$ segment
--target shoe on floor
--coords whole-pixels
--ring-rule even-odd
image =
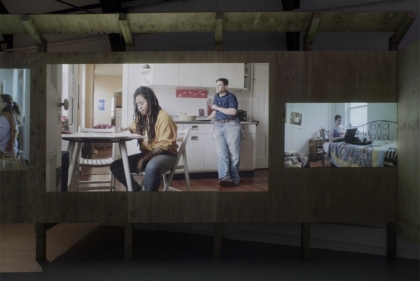
[[[220,179],[218,182],[221,187],[231,187],[235,186],[235,182],[233,180],[229,179]]]
[[[140,185],[136,182],[137,183],[132,184],[132,188],[133,192],[138,192],[142,191],[142,189]]]

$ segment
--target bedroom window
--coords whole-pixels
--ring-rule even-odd
[[[347,118],[349,127],[350,126],[359,126],[367,123],[367,103],[347,103],[347,112],[348,118]]]

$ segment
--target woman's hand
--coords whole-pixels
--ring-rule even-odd
[[[123,132],[127,130],[129,130],[129,128],[119,127],[118,130],[119,133]]]

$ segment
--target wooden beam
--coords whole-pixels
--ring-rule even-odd
[[[21,19],[22,22],[27,31],[32,38],[35,42],[37,46],[37,51],[40,52],[47,52],[47,40],[44,38],[36,25],[30,15],[23,15]]]
[[[214,259],[220,259],[221,257],[221,224],[219,223],[214,223],[213,226],[213,236],[214,240],[213,251]]]
[[[310,255],[310,223],[301,223],[301,257],[306,260],[309,259]]]
[[[35,223],[36,244],[36,250],[35,248],[36,254],[36,259],[37,261],[41,261],[46,260],[46,233],[48,229],[58,224],[54,223]]]
[[[131,260],[132,258],[133,240],[133,223],[126,223],[125,226],[125,260]]]
[[[308,26],[303,40],[304,42],[303,49],[304,51],[308,51],[312,50],[312,45],[320,20],[321,16],[320,12],[314,12],[311,18],[311,20]]]
[[[127,19],[127,14],[120,14],[119,17],[119,23],[126,45],[126,51],[133,51],[133,39],[132,34],[129,23]]]
[[[222,50],[223,38],[223,23],[224,21],[222,12],[218,12],[216,13],[215,30],[215,50],[219,51]]]
[[[402,19],[399,23],[395,30],[393,35],[389,38],[389,50],[398,50],[398,46],[404,36],[414,21],[415,20],[415,16],[414,12],[410,11],[411,12],[406,12]]]
[[[395,259],[397,256],[397,240],[396,223],[394,222],[389,222],[391,223],[387,223],[387,257],[391,259]]]

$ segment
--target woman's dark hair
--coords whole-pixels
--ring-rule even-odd
[[[224,85],[228,85],[228,80],[225,78],[218,78],[220,79],[216,80],[216,84],[218,81],[222,81],[222,82]]]
[[[141,134],[144,135],[145,132],[147,132],[148,140],[149,144],[151,145],[155,137],[155,126],[159,112],[161,108],[158,100],[153,90],[148,87],[142,86],[137,88],[133,95],[134,113],[133,117],[135,121],[137,131]],[[147,102],[149,109],[148,115],[142,115],[139,111],[137,107],[136,101],[136,97],[141,95]]]
[[[342,118],[342,116],[338,115],[337,114],[334,118],[334,122],[335,121],[340,118]]]
[[[4,103],[5,102],[7,105],[3,108],[2,112],[6,112],[11,114],[16,120],[17,124],[19,124],[21,123],[19,117],[21,114],[21,110],[19,106],[13,99],[10,95],[6,94],[1,94],[0,96]]]

